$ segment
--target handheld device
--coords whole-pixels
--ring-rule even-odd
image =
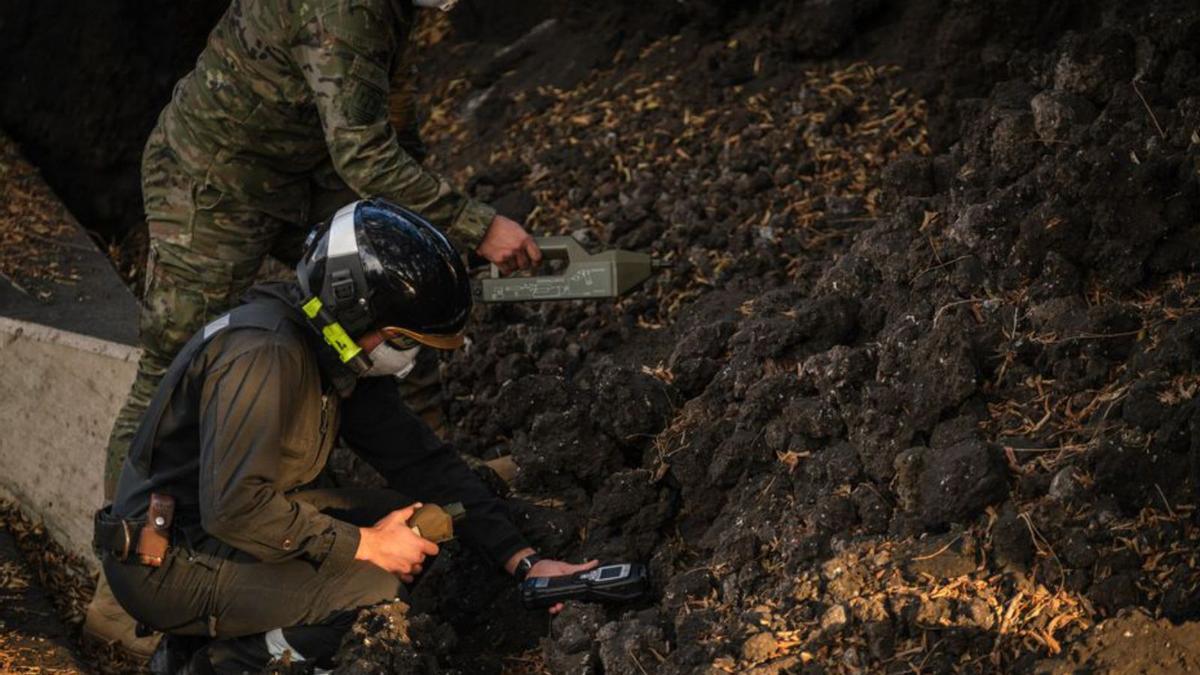
[[[638,563],[618,563],[604,565],[585,572],[555,577],[534,577],[526,579],[521,585],[522,603],[529,609],[546,608],[567,600],[578,600],[594,602],[617,603],[632,602],[644,596],[649,587],[649,577],[645,565]]]
[[[547,261],[561,261],[565,265],[558,274],[501,277],[499,269],[492,264],[490,276],[481,280],[476,290],[478,300],[487,303],[609,298],[619,297],[647,279],[658,269],[670,266],[644,253],[614,249],[591,255],[571,236],[535,237],[536,242]]]

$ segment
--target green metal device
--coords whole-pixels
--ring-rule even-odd
[[[498,268],[492,264],[489,278],[481,279],[478,290],[480,300],[486,303],[586,299],[616,298],[632,289],[650,277],[657,268],[665,266],[644,253],[615,249],[591,255],[571,236],[551,236],[534,238],[543,255],[543,267],[548,261],[561,260],[566,264],[559,273],[535,276],[513,276],[501,278]]]

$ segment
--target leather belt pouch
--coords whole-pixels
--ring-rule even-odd
[[[142,527],[138,537],[137,548],[138,559],[141,564],[153,567],[161,566],[168,550],[170,545],[170,529],[173,522],[175,507],[175,499],[168,495],[152,494],[148,511],[146,524]]]

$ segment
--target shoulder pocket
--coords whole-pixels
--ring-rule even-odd
[[[361,57],[356,57],[351,68],[346,99],[346,117],[351,125],[364,125],[378,121],[385,116],[385,105],[388,86],[387,72],[377,65]]]

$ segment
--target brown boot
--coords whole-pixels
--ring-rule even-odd
[[[136,632],[136,622],[120,605],[112,593],[102,573],[98,581],[95,594],[88,608],[83,628],[83,639],[114,646],[133,659],[147,660],[153,654],[161,637],[158,633],[145,637],[137,637]]]

